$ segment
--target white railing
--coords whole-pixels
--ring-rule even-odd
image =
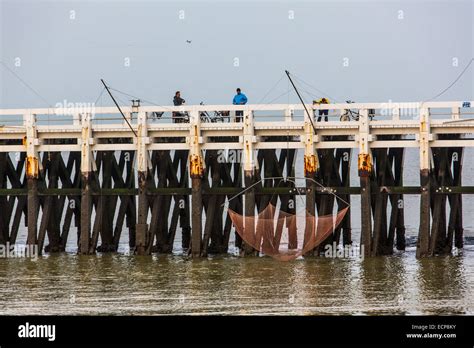
[[[305,115],[304,107],[300,104],[248,105],[242,106],[226,105],[152,106],[131,107],[126,105],[122,109],[132,128],[133,132],[115,107],[94,107],[90,113],[63,115],[56,114],[53,109],[0,109],[0,139],[22,139],[29,134],[36,134],[31,143],[37,151],[81,151],[82,134],[85,128],[91,132],[90,147],[94,150],[133,150],[139,142],[149,150],[190,149],[190,131],[191,125],[200,131],[193,136],[199,144],[199,149],[242,149],[244,140],[251,143],[252,149],[277,148],[307,148],[314,145],[314,149],[333,148],[356,148],[407,147],[439,147],[459,146],[474,147],[474,140],[467,135],[474,133],[474,102],[458,102],[397,103],[369,103],[306,105],[310,113],[318,118],[319,110],[329,110],[329,122],[317,122],[312,117],[313,125]],[[215,112],[230,112],[221,122],[207,122],[199,116],[205,111],[213,116]],[[349,109],[362,118],[367,117],[368,128],[364,120],[344,122],[339,120]],[[0,152],[25,151],[25,146],[16,144],[0,144]],[[172,112],[189,115],[189,123],[172,123]],[[47,139],[76,139],[78,143],[49,145]],[[459,140],[438,140],[439,133],[462,134]],[[113,138],[132,138],[131,144],[111,144],[104,140]],[[235,122],[235,111],[240,111],[247,116],[252,116],[245,122]],[[401,135],[399,140],[382,140],[381,135]],[[182,138],[174,143],[157,141],[158,138]],[[219,142],[217,137],[234,137],[232,142]],[[330,136],[347,136],[345,141],[327,139]],[[153,113],[160,113],[162,118],[156,118]],[[275,140],[276,135],[287,140]],[[34,127],[34,131],[28,132],[27,127]],[[407,115],[407,110],[416,111]],[[84,115],[89,120],[84,124]],[[139,133],[139,126],[144,132]],[[426,144],[419,140],[426,139]],[[370,119],[372,112],[375,118]]]

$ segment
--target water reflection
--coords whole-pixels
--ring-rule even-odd
[[[467,287],[465,275],[464,258],[460,257],[445,256],[447,257],[426,258],[418,261],[418,269],[419,299],[426,311],[430,314],[449,313],[464,314],[468,311],[465,301]]]
[[[469,252],[460,257],[439,257],[416,260],[414,251],[395,256],[366,259],[340,259],[310,258],[288,262],[279,262],[269,257],[257,257],[241,258],[233,256],[222,256],[196,260],[181,256],[168,255],[148,257],[140,257],[117,254],[86,256],[67,254],[41,257],[36,261],[20,259],[0,259],[0,314],[87,314],[120,314],[146,315],[169,314],[278,314],[300,315],[313,314],[421,314],[474,313],[474,254]]]
[[[402,255],[389,256],[370,258],[366,258],[360,262],[360,286],[364,304],[363,313],[368,314],[406,314],[404,307],[404,303],[407,299],[406,278],[408,272]]]
[[[352,292],[353,287],[351,286],[352,278],[349,260],[324,258],[309,258],[301,262],[301,272],[295,283],[296,293],[299,300],[298,304],[300,313],[324,314],[345,313],[350,310],[351,306]]]

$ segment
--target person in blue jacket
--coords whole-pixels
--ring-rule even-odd
[[[241,93],[241,89],[239,88],[238,87],[236,91],[237,93],[233,99],[233,104],[236,105],[244,105],[246,104],[248,100],[245,94]],[[236,120],[237,122],[241,122],[243,115],[243,111],[236,111]]]

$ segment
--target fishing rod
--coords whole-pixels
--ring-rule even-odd
[[[137,138],[138,138],[138,136],[135,130],[134,130],[124,114],[121,109],[117,102],[110,91],[108,87],[103,79],[101,79],[101,81],[103,84],[108,93],[123,117],[129,127]]]
[[[285,70],[285,72],[295,91],[301,102],[307,114],[314,131],[314,134],[317,134],[317,132],[311,116],[301,96],[292,79],[288,70]]]

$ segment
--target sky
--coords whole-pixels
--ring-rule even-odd
[[[472,0],[423,1],[419,0],[387,1],[241,1],[48,1],[0,0],[0,108],[44,107],[65,101],[101,105],[112,105],[111,100],[102,92],[101,77],[115,89],[159,105],[171,105],[174,92],[179,89],[188,104],[230,104],[238,86],[247,95],[250,104],[298,102],[284,73],[285,69],[289,70],[307,103],[317,97],[328,96],[331,102],[342,102],[349,99],[361,102],[424,101],[438,94],[453,82],[474,56],[474,5]],[[474,100],[474,62],[457,83],[436,100]],[[132,97],[114,91],[121,104],[129,104]],[[20,79],[26,82],[35,92],[24,85]]]

